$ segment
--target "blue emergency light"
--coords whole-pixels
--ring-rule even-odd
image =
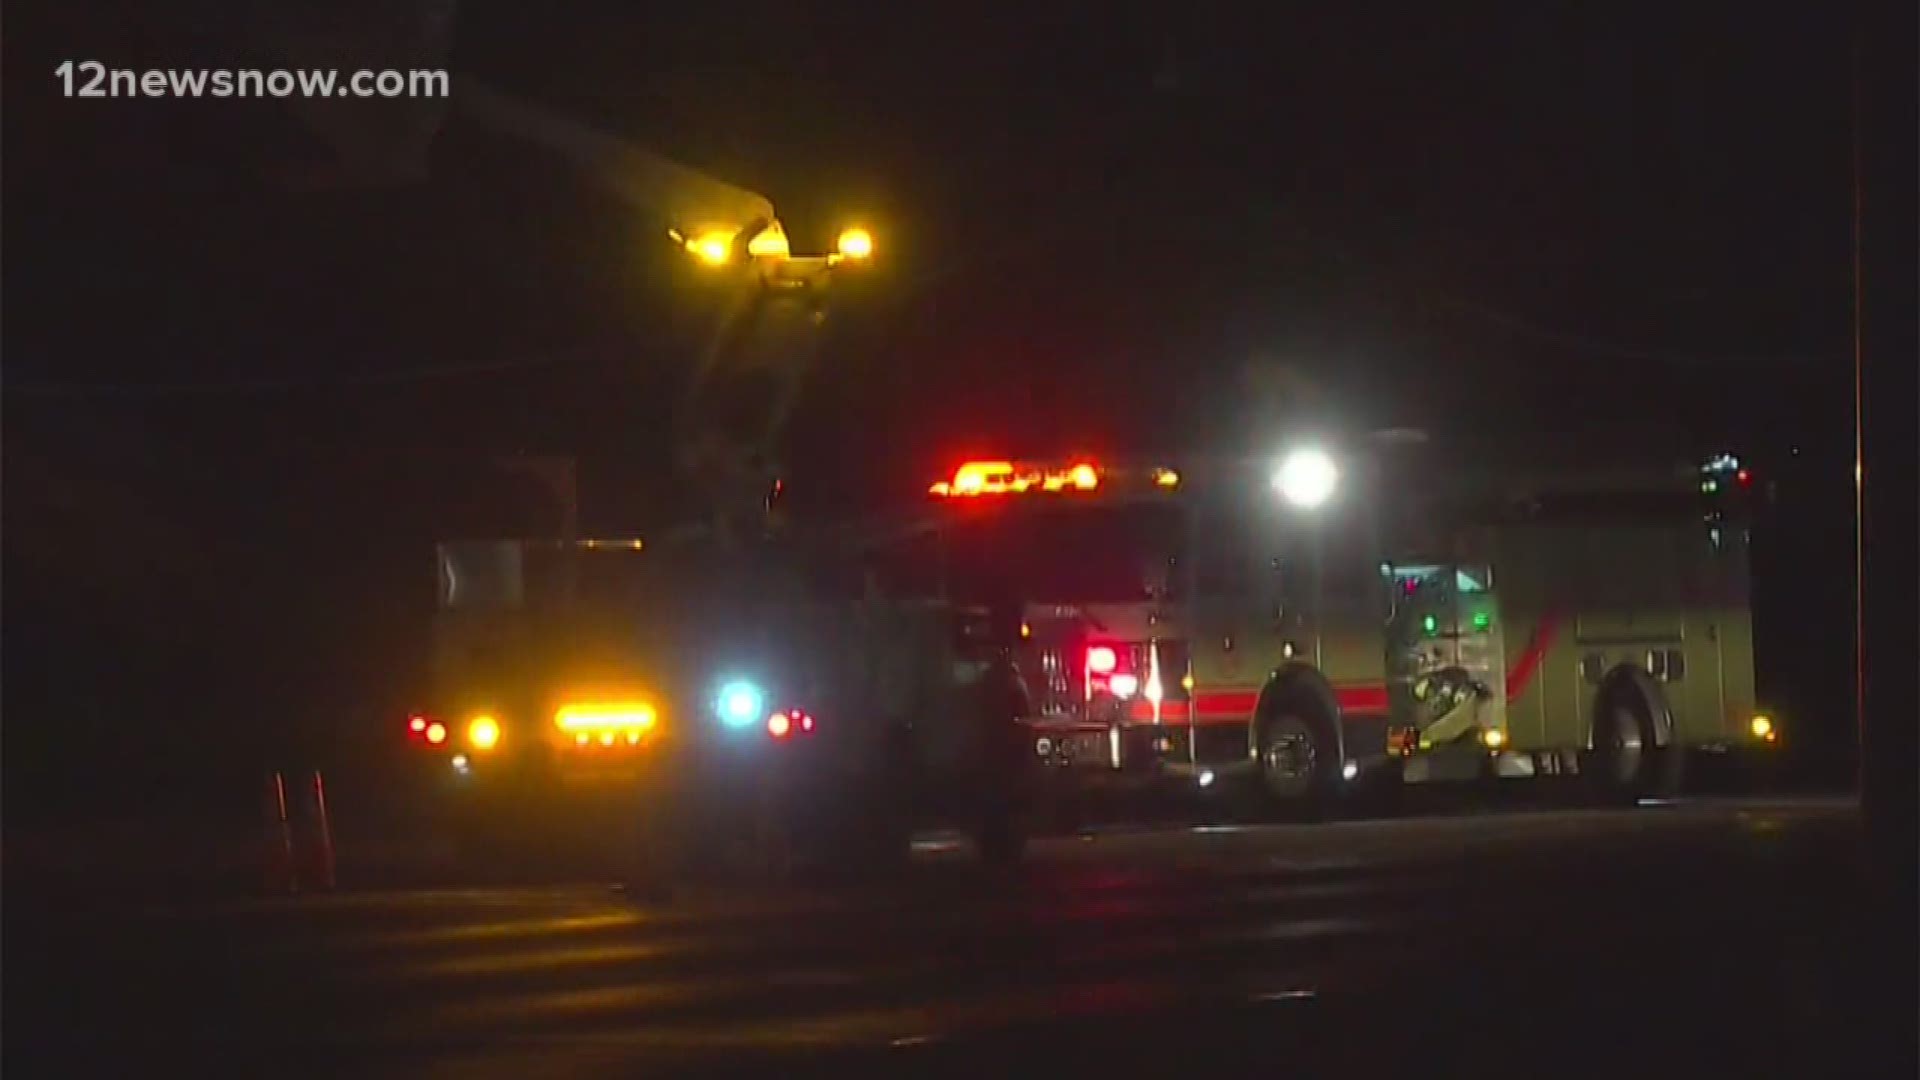
[[[757,685],[745,679],[735,679],[722,684],[715,702],[716,715],[729,728],[741,728],[757,724],[765,715],[766,696]]]

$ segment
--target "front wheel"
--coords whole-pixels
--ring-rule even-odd
[[[1303,711],[1284,709],[1267,716],[1259,725],[1256,749],[1260,788],[1269,805],[1290,813],[1316,815],[1325,811],[1331,804],[1337,781],[1339,751],[1327,724],[1318,723]]]
[[[1028,839],[1027,832],[1015,814],[1003,809],[988,812],[978,831],[977,842],[982,859],[992,865],[1002,867],[1017,865],[1024,857]]]

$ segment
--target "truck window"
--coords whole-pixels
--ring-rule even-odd
[[[524,565],[521,545],[513,541],[466,541],[442,543],[437,547],[438,607],[444,611],[491,611],[518,610],[525,605]]]

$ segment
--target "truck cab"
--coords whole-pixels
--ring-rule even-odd
[[[982,610],[870,590],[834,536],[742,546],[694,541],[653,546],[637,540],[491,541],[441,545],[434,702],[409,720],[408,733],[464,846],[497,855],[512,846],[634,848],[647,836],[689,858],[764,839],[769,829],[799,839],[814,857],[904,850],[909,830],[930,820],[978,825],[987,800],[1007,804],[1002,746],[1021,706],[999,690],[1007,645]]]

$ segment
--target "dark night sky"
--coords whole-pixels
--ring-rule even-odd
[[[796,431],[796,485],[850,463],[895,460],[912,476],[967,448],[1170,445],[1238,430],[1241,368],[1256,361],[1289,363],[1332,386],[1341,417],[1571,436],[1650,429],[1843,461],[1848,313],[1847,25],[1818,9],[1534,5],[1473,17],[1431,6],[1372,17],[1302,9],[1217,18],[1195,5],[1097,5],[1073,17],[911,4],[878,21],[868,5],[574,5],[464,4],[450,66],[771,194],[798,235],[823,241],[847,212],[879,224],[885,259],[841,312],[828,366]],[[430,178],[408,186],[292,194],[268,178],[322,156],[302,128],[273,103],[59,100],[50,71],[63,58],[142,67],[258,63],[258,45],[209,4],[72,4],[8,18],[6,154],[7,689],[11,737],[33,724],[28,707],[88,683],[103,714],[141,685],[183,714],[212,669],[245,655],[264,683],[329,688],[310,711],[375,713],[404,691],[406,673],[383,670],[425,589],[416,546],[451,520],[476,522],[475,493],[447,480],[451,453],[527,449],[580,455],[590,521],[611,529],[655,521],[661,403],[688,360],[689,322],[671,317],[652,226],[550,160],[453,122],[434,145]]]

